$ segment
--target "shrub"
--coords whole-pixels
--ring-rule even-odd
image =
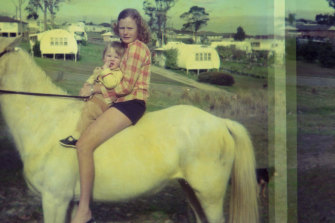
[[[41,41],[38,41],[34,44],[33,49],[33,55],[37,57],[41,57],[40,42]]]
[[[302,57],[305,61],[310,62],[314,62],[318,57],[318,48],[319,48],[318,44],[311,41],[307,42],[309,43],[298,45],[297,48],[297,57]]]
[[[318,59],[321,65],[321,66],[330,68],[335,66],[335,51],[333,49],[331,44],[330,43],[326,43],[326,44],[319,48],[319,52]]]
[[[88,45],[88,41],[86,40],[82,40],[80,43],[81,45],[86,46]]]
[[[268,50],[253,50],[252,53],[251,57],[253,61],[256,61],[258,63],[263,64],[263,65],[267,63],[269,52]]]
[[[204,72],[199,74],[198,79],[199,82],[206,82],[212,84],[228,86],[232,86],[235,82],[233,76],[220,72]]]
[[[171,49],[164,52],[165,59],[166,57],[165,66],[166,68],[175,69],[177,69],[178,68],[177,63],[178,50],[176,49]]]
[[[189,39],[185,39],[179,40],[182,42],[186,44],[193,44],[194,42],[195,41],[191,38],[187,38]]]
[[[237,49],[233,49],[232,52],[232,58],[233,60],[237,60],[238,61],[247,59],[247,56],[246,51],[241,50]]]
[[[218,53],[221,60],[245,60],[247,59],[247,55],[246,51],[240,50],[238,48],[237,50],[235,46],[231,46],[227,47],[223,46],[216,46],[218,47],[216,49]]]
[[[221,60],[226,59],[230,59],[232,55],[231,49],[229,47],[221,46],[217,46],[216,49],[219,55],[220,59]]]

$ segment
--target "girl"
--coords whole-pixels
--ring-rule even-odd
[[[92,191],[94,176],[94,168],[93,153],[95,149],[106,140],[130,125],[134,125],[141,118],[145,111],[146,107],[145,103],[149,95],[149,89],[151,58],[149,49],[146,45],[149,41],[149,31],[143,19],[137,10],[133,9],[125,9],[119,14],[117,22],[114,28],[114,32],[119,36],[122,42],[126,47],[126,51],[121,61],[120,67],[124,76],[119,84],[113,89],[107,92],[114,104],[93,122],[83,133],[76,144],[79,165],[80,183],[80,197],[78,209],[76,214],[71,223],[90,223],[94,222],[89,205]],[[81,95],[86,96],[91,95],[91,87],[84,86],[81,91]],[[100,92],[100,87],[94,84],[93,89],[93,93]]]

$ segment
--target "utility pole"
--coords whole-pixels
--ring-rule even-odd
[[[26,0],[17,0],[17,4],[16,2],[12,0],[12,2],[14,5],[16,9],[16,20],[17,18],[17,13],[19,10],[19,22],[20,20],[19,28],[19,32],[21,36],[23,32],[22,16],[22,7]]]

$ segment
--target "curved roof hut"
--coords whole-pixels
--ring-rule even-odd
[[[42,57],[47,57],[51,55],[54,59],[59,57],[64,58],[65,61],[68,58],[73,58],[77,61],[78,47],[77,42],[73,35],[69,32],[65,30],[61,29],[54,29],[35,35],[36,36],[31,36],[31,41],[36,42],[37,40],[40,41],[40,48]]]
[[[178,52],[177,57],[177,65],[178,67],[186,69],[187,73],[190,70],[195,70],[199,73],[200,70],[219,69],[220,65],[220,61],[219,56],[214,47],[208,46],[192,44],[186,44],[178,42],[170,42],[162,49],[166,50],[173,49],[177,49]]]

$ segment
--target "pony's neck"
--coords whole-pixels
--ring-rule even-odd
[[[28,153],[30,157],[37,153],[45,152],[45,144],[50,142],[44,139],[50,137],[49,135],[56,131],[60,132],[62,130],[59,123],[65,127],[62,128],[70,128],[74,126],[70,120],[68,126],[64,124],[69,113],[75,113],[77,102],[70,99],[52,98],[23,95],[2,95],[1,100],[3,115],[12,134],[16,144],[23,158]],[[27,53],[21,51],[8,56],[6,66],[6,70],[2,77],[2,89],[21,91],[43,93],[66,94],[65,92],[52,83],[50,79],[34,62]],[[54,133],[54,137],[63,137]],[[55,143],[58,141],[55,138]],[[60,129],[54,130],[58,127]]]
[[[7,74],[3,78],[2,83],[3,81],[3,86],[9,90],[24,91],[28,92],[49,93],[56,93],[65,94],[65,92],[61,89],[52,83],[51,79],[49,78],[41,68],[37,66],[35,62],[27,53],[22,50],[18,50],[20,51],[10,54],[7,63]]]

